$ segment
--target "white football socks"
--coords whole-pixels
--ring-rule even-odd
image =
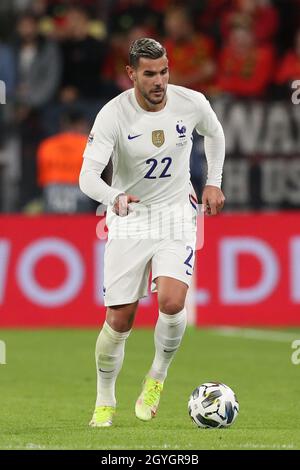
[[[117,377],[121,369],[123,363],[125,347],[125,342],[132,330],[122,333],[118,332],[112,329],[106,321],[105,322],[96,342],[96,350],[95,354],[96,358],[97,380],[97,393],[96,406],[116,406],[115,389],[115,385]]]
[[[163,383],[167,375],[168,368],[181,342],[186,327],[187,319],[186,310],[185,308],[177,314],[171,315],[164,314],[159,310],[159,316],[156,324],[154,338],[155,346],[156,350],[154,359],[149,374],[153,378]]]

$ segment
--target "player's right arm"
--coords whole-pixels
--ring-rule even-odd
[[[113,209],[116,214],[122,216],[128,214],[128,204],[131,202],[138,202],[139,200],[134,196],[124,194],[124,191],[110,186],[104,182],[101,176],[113,152],[117,139],[116,118],[116,114],[112,108],[111,104],[103,107],[97,116],[89,137],[83,157],[84,157],[79,180],[79,184],[81,191],[96,201],[109,205],[113,205]]]
[[[91,198],[104,204],[113,206],[112,210],[119,216],[126,216],[129,211],[128,205],[132,202],[139,202],[139,200],[136,196],[124,193],[123,191],[111,187],[102,180],[101,176],[105,168],[105,165],[88,158],[84,158],[79,179],[79,184],[81,191]]]
[[[84,158],[79,179],[79,184],[81,191],[91,198],[101,203],[108,205],[113,204],[118,195],[124,192],[108,185],[101,177],[102,174],[105,168],[105,165],[98,162],[89,158]]]

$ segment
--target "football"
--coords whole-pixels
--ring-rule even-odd
[[[188,402],[188,412],[193,422],[200,428],[219,428],[231,426],[237,417],[239,410],[239,404],[235,394],[231,388],[223,383],[213,382],[208,382],[200,385],[192,392]]]

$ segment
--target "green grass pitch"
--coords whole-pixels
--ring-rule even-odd
[[[268,339],[268,331],[257,338],[255,333],[246,338],[238,334],[221,335],[217,330],[198,330],[188,327],[180,350],[170,368],[157,417],[149,423],[139,422],[134,415],[134,404],[140,390],[142,380],[149,367],[153,357],[153,330],[134,330],[127,342],[125,362],[117,383],[118,409],[114,426],[106,429],[92,429],[87,426],[92,414],[95,398],[95,381],[94,348],[98,332],[94,330],[1,330],[0,339],[6,343],[7,365],[0,365],[1,410],[0,415],[0,449],[165,449],[179,449],[300,449],[300,391],[300,365],[292,365],[291,358],[293,351],[291,347],[292,339],[300,339],[300,330],[281,331]],[[232,387],[240,403],[240,413],[232,427],[227,429],[198,429],[189,418],[187,408],[189,395],[196,386],[205,381],[221,381]]]

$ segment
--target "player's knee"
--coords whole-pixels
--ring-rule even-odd
[[[129,319],[122,319],[114,317],[108,320],[108,323],[109,325],[113,330],[121,333],[122,332],[126,332],[130,330],[132,326],[132,324]]]
[[[133,310],[132,312],[127,310],[126,311],[118,309],[110,308],[108,312],[107,311],[107,315],[106,319],[111,328],[115,331],[120,332],[125,332],[129,331],[132,327],[135,312]]]
[[[184,307],[184,302],[179,299],[174,299],[166,297],[167,298],[160,299],[159,304],[159,310],[163,313],[168,314],[166,315],[171,315],[179,313]]]

